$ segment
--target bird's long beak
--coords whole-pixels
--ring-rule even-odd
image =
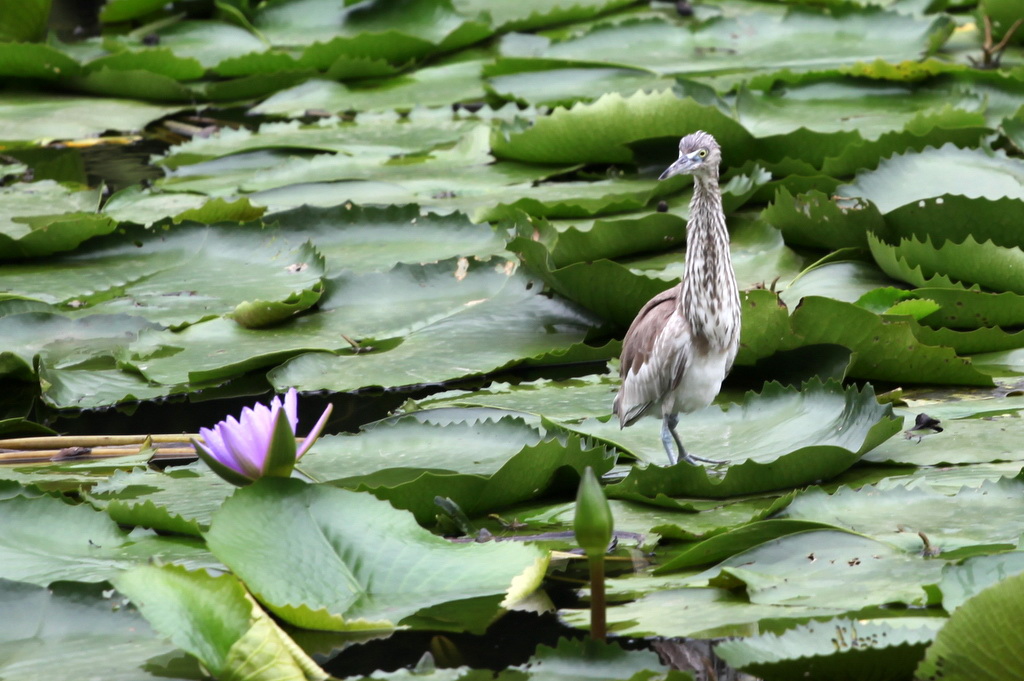
[[[687,155],[682,155],[673,163],[659,176],[659,180],[663,180],[676,175],[692,171],[698,164],[699,157],[697,155],[697,151]]]

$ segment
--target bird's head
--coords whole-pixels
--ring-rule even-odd
[[[663,180],[679,174],[686,174],[703,175],[713,173],[717,176],[717,171],[721,158],[720,147],[713,136],[703,131],[698,131],[681,138],[679,145],[679,158],[660,175],[659,180]]]

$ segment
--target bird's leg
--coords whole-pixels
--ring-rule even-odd
[[[688,454],[686,451],[676,430],[676,426],[678,422],[678,414],[668,414],[663,417],[662,440],[668,454],[671,465],[677,463],[680,458],[692,465],[697,465],[700,463],[705,463],[715,465],[720,465],[726,463],[725,461],[708,459]],[[674,456],[669,438],[674,441],[678,452],[678,456]]]
[[[675,433],[674,428],[674,424],[670,427],[670,420],[675,421],[675,415],[664,415],[661,436],[662,442],[668,456],[670,465],[675,465],[679,459],[676,452],[673,448],[673,438],[679,447],[679,451],[685,453],[678,438]]]

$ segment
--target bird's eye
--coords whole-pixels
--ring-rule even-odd
[[[698,152],[698,156],[702,158],[706,157],[708,153],[706,149],[700,149]]]

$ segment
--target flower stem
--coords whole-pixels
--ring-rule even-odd
[[[606,640],[606,609],[604,555],[588,556],[590,576],[590,605],[591,621],[590,634],[592,639],[602,641]]]

